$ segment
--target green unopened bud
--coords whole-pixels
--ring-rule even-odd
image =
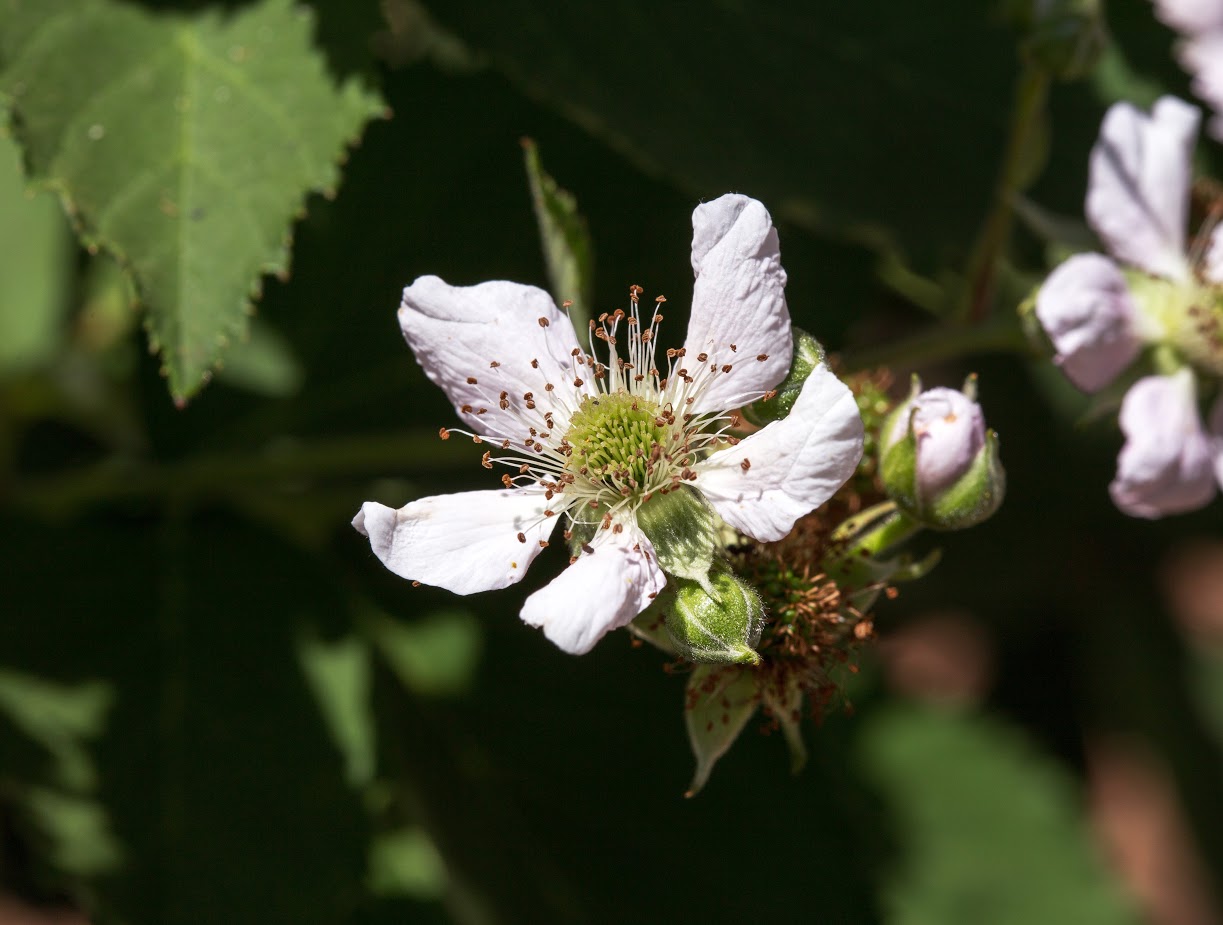
[[[733,574],[725,565],[717,562],[703,583],[682,578],[675,582],[674,598],[666,612],[665,628],[678,653],[695,662],[755,664],[761,659],[752,647],[759,641],[763,624],[764,610],[761,598],[753,588]]]
[[[962,529],[979,523],[991,516],[1001,503],[1005,489],[1005,474],[1000,461],[996,433],[985,430],[983,414],[975,399],[975,378],[970,377],[963,392],[940,387],[923,392],[915,376],[912,393],[885,422],[880,441],[881,475],[888,494],[904,512],[927,527],[944,530]]]
[[[652,544],[660,567],[671,576],[704,582],[712,566],[719,522],[712,509],[701,495],[684,485],[656,494],[637,511],[638,525]]]
[[[793,335],[793,355],[789,373],[777,387],[775,397],[761,400],[744,407],[742,413],[746,420],[753,424],[760,426],[785,418],[790,412],[807,378],[824,361],[825,352],[821,344],[809,334],[796,327],[792,329]]]

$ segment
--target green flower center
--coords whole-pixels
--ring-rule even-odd
[[[1182,284],[1137,275],[1131,282],[1131,291],[1136,301],[1149,318],[1153,319],[1165,338],[1187,360],[1200,370],[1218,375],[1223,373],[1223,303],[1217,290],[1209,287]]]
[[[601,481],[616,488],[625,487],[634,490],[646,484],[648,476],[671,441],[672,426],[660,405],[649,399],[621,392],[585,397],[572,418],[565,439],[572,449],[566,468],[570,472]]]

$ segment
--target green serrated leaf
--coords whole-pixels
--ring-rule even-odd
[[[311,191],[333,192],[338,180],[337,159],[365,122],[383,110],[379,98],[351,80],[337,89],[312,43],[313,15],[290,0],[261,0],[228,17],[213,9],[191,16],[157,14],[118,0],[11,0],[0,9],[0,93],[9,97],[33,175],[61,193],[87,245],[112,251],[131,272],[148,313],[146,322],[152,345],[161,352],[172,395],[182,402],[204,384],[227,345],[245,336],[250,300],[259,293],[262,273],[288,273],[291,223]]]
[[[593,292],[593,250],[587,225],[578,208],[575,197],[562,187],[543,169],[537,147],[531,139],[523,139],[523,144],[526,169],[552,293],[558,302],[571,301],[570,314],[578,331],[582,331],[592,316]]]
[[[731,747],[759,705],[756,674],[751,669],[734,666],[699,665],[690,675],[685,696],[685,722],[697,765],[693,779],[685,796],[694,796],[705,786],[715,764]]]

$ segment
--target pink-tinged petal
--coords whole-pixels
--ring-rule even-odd
[[[1203,274],[1210,281],[1217,284],[1223,285],[1223,224],[1219,224],[1212,232],[1203,261]]]
[[[1142,346],[1135,329],[1136,310],[1123,273],[1113,262],[1100,254],[1088,253],[1073,256],[1057,267],[1040,289],[1036,303],[1036,314],[1056,350],[1055,360],[1074,384],[1085,392],[1094,392],[1108,385],[1134,360]]]
[[[1208,425],[1209,429],[1208,437],[1210,444],[1216,480],[1220,488],[1223,488],[1223,396],[1220,396],[1216,401],[1210,414]]]
[[[590,547],[592,552],[584,553],[558,577],[526,599],[520,616],[527,624],[543,628],[545,635],[562,650],[575,655],[585,654],[609,631],[627,625],[648,606],[665,585],[665,576],[657,564],[653,548],[645,536],[630,524],[620,533],[601,529]]]
[[[916,478],[919,495],[925,501],[933,499],[960,480],[968,471],[985,445],[985,428],[983,412],[978,404],[960,391],[943,387],[938,387],[923,392],[916,400],[910,421],[917,441],[916,464]]]
[[[516,490],[486,490],[425,497],[396,510],[375,502],[366,502],[353,520],[353,526],[370,539],[372,550],[387,568],[399,576],[462,594],[503,588],[520,581],[556,524],[556,515],[544,517],[546,506],[543,494]]]
[[[1208,126],[1209,133],[1218,140],[1223,140],[1223,24],[1212,31],[1201,34],[1182,44],[1179,50],[1182,64],[1193,76],[1193,92],[1210,105],[1215,114]],[[1223,4],[1215,4],[1222,11]]]
[[[717,452],[697,468],[698,476],[694,483],[726,522],[759,541],[775,541],[788,534],[797,519],[825,502],[853,473],[862,455],[864,430],[853,393],[822,364],[810,374],[788,417],[771,423],[733,447]]]
[[[1091,155],[1089,187],[1086,202],[1087,218],[1115,258],[1154,274],[1175,280],[1189,279],[1189,269],[1185,255],[1185,239],[1191,175],[1191,158],[1201,116],[1196,108],[1174,97],[1163,97],[1156,102],[1150,117],[1126,102],[1114,104],[1107,113]]]
[[[430,380],[443,389],[466,424],[478,433],[517,440],[523,438],[522,414],[526,413],[524,396],[530,392],[537,407],[532,414],[542,420],[544,412],[555,409],[554,394],[544,388],[548,382],[572,391],[572,351],[578,344],[571,321],[544,290],[511,282],[493,281],[469,287],[450,286],[436,276],[423,276],[405,289],[398,319],[406,339]],[[504,391],[513,409],[507,414],[500,409],[500,393]]]
[[[708,354],[706,369],[712,366],[717,370],[691,409],[696,413],[723,411],[749,402],[781,381],[789,369],[792,351],[791,324],[784,293],[786,275],[781,265],[778,237],[770,216],[762,204],[743,195],[728,194],[700,206],[693,213],[692,267],[696,276],[690,322],[685,345],[689,370],[697,369],[697,355]],[[727,374],[721,371],[726,365],[733,367]]]
[[[1193,35],[1216,29],[1223,29],[1223,4],[1216,0],[1154,0],[1156,14],[1161,21],[1182,33]]]
[[[1150,376],[1137,381],[1125,396],[1118,420],[1127,440],[1119,455],[1117,473],[1109,492],[1119,509],[1132,516],[1153,519],[1202,507],[1213,498],[1216,488],[1213,443],[1203,430],[1196,405],[1193,376],[1187,369],[1170,376]]]

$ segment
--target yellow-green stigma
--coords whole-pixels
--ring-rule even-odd
[[[572,417],[565,438],[572,449],[566,468],[570,473],[602,482],[609,488],[634,493],[645,491],[655,467],[673,439],[673,417],[651,399],[624,392],[585,397]]]

